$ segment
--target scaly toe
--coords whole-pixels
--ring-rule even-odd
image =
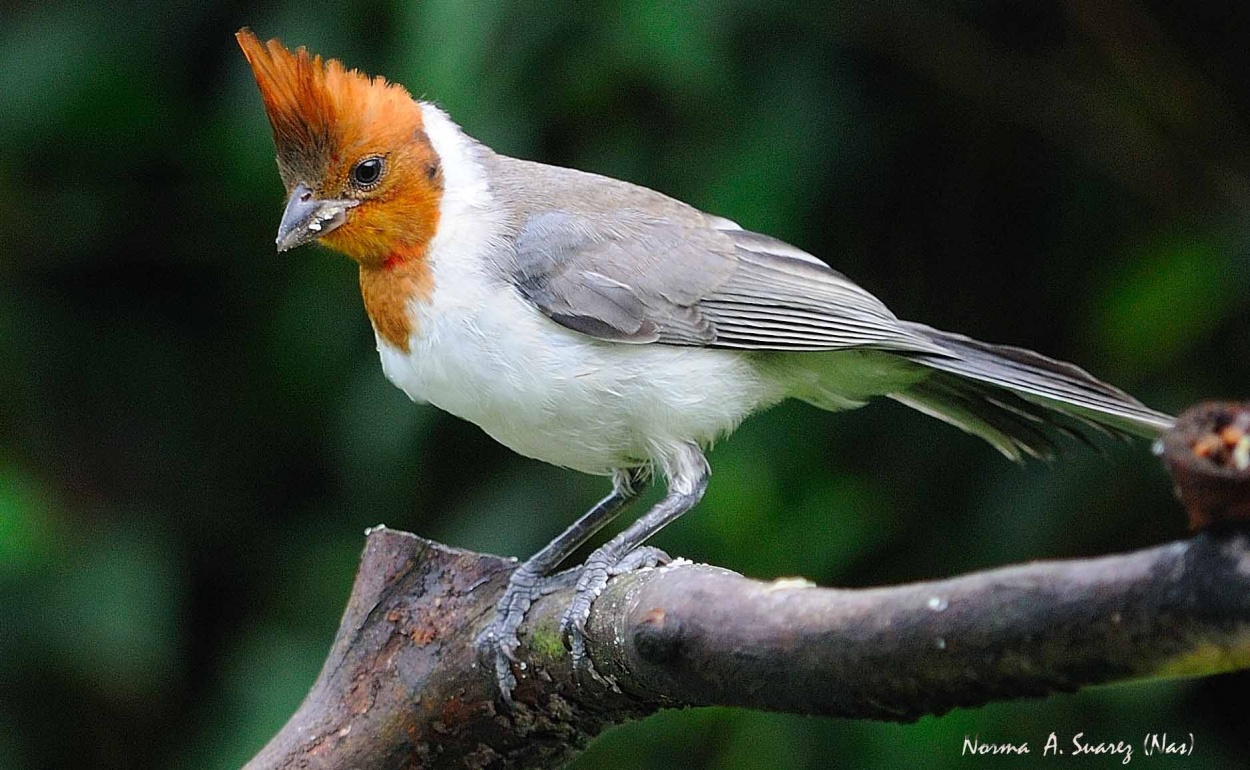
[[[639,569],[652,568],[670,563],[672,559],[667,553],[658,548],[650,546],[640,546],[629,553],[608,570],[609,576],[615,576]]]
[[[517,680],[513,670],[514,664],[523,669],[525,665],[517,660],[516,652],[521,645],[517,633],[532,603],[544,593],[543,579],[521,565],[511,576],[507,587],[497,603],[495,617],[483,630],[474,643],[484,658],[493,663],[497,682],[504,702],[510,705]]]
[[[581,678],[587,676],[601,683],[613,686],[596,672],[587,652],[586,643],[587,639],[586,628],[592,605],[605,588],[610,578],[634,570],[666,564],[672,559],[658,548],[643,546],[633,550],[620,559],[609,550],[595,551],[587,560],[579,576],[573,598],[562,617],[561,626],[562,635],[570,652],[575,675]]]
[[[587,677],[599,683],[604,681],[596,671],[586,651],[586,630],[585,626],[594,596],[578,593],[564,614],[561,625],[562,631],[570,652],[574,674],[580,681]]]

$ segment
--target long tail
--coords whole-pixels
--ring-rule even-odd
[[[1174,418],[1146,407],[1126,393],[1100,381],[1078,367],[1020,348],[985,343],[960,335],[940,331],[919,324],[907,323],[908,328],[938,343],[953,355],[914,354],[908,358],[938,371],[933,376],[889,397],[983,438],[1009,457],[1018,461],[1024,456],[1049,457],[1057,453],[1056,435],[1066,435],[1088,443],[1094,433],[1154,437],[1171,426]]]

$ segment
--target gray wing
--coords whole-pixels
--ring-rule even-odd
[[[945,349],[900,322],[878,299],[815,258],[779,240],[738,228],[729,221],[709,216],[701,222],[656,219],[637,211],[622,210],[609,217],[587,217],[566,211],[550,211],[529,216],[516,235],[515,282],[522,295],[553,320],[569,328],[604,340],[764,350],[829,350],[867,348],[942,354]]]

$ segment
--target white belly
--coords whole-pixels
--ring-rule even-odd
[[[436,290],[429,304],[415,309],[418,322],[408,354],[378,340],[385,375],[416,401],[425,401],[478,425],[494,438],[522,455],[597,475],[649,461],[664,467],[677,444],[691,441],[706,444],[734,428],[748,413],[783,398],[780,387],[763,377],[747,355],[721,350],[602,342],[571,331],[540,315],[508,288],[489,291],[489,302],[449,304]]]

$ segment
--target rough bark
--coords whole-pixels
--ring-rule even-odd
[[[716,704],[809,714],[902,721],[988,701],[1046,695],[1102,683],[1165,676],[1194,676],[1250,667],[1250,535],[1227,520],[1186,540],[1132,553],[1085,560],[1031,563],[935,582],[860,590],[821,589],[798,581],[758,582],[717,567],[681,563],[617,576],[594,606],[589,626],[591,660],[611,684],[576,678],[558,631],[559,618],[572,593],[569,580],[535,604],[522,630],[522,661],[513,709],[501,705],[491,666],[478,659],[472,642],[489,619],[515,561],[449,548],[403,532],[380,528],[369,532],[353,591],[328,660],[303,705],[245,770],[558,767],[604,728],[666,707]]]

